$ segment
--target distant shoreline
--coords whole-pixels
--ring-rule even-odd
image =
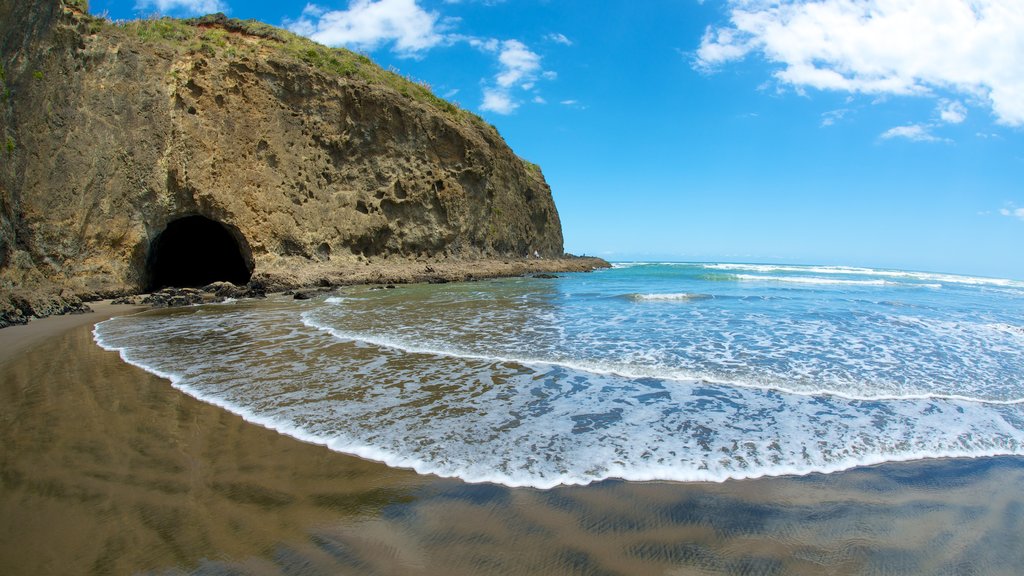
[[[561,258],[501,258],[482,260],[392,260],[386,259],[341,265],[327,263],[305,266],[298,270],[285,264],[270,266],[254,275],[249,285],[269,293],[333,288],[352,285],[388,284],[437,283],[467,281],[528,275],[585,272],[612,267],[607,261],[594,257],[568,255]],[[114,297],[143,296],[146,292],[127,290],[99,295],[77,294],[69,299],[60,285],[35,288],[20,288],[7,292],[0,291],[0,335],[5,332],[4,327],[13,328],[26,325],[47,317],[72,317],[83,314],[93,317],[88,310],[108,305]],[[5,302],[13,302],[17,297],[31,308],[16,311],[16,316],[4,309]],[[66,320],[67,328],[78,326],[80,322]],[[0,345],[10,340],[14,347],[15,337],[0,339]],[[8,354],[8,346],[2,354]]]

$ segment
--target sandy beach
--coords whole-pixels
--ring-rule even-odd
[[[90,314],[47,319],[0,331],[0,565],[3,574],[705,574],[1016,574],[1024,563],[1024,463],[1018,458],[935,460],[860,468],[841,473],[705,484],[612,482],[550,490],[516,489],[422,476],[306,444],[247,423],[237,416],[191,398],[96,346],[90,333],[93,323],[133,308],[101,304]]]

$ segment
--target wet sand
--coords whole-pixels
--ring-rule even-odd
[[[92,343],[91,324],[124,308],[100,306],[95,314],[56,318],[0,332],[0,574],[716,574],[1018,574],[1024,562],[1024,458],[997,458],[923,461],[862,468],[836,474],[704,484],[612,482],[544,491],[469,484],[397,470],[284,437],[174,390],[169,383],[126,364]]]

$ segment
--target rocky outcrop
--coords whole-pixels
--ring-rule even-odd
[[[215,280],[266,280],[283,287],[387,262],[476,261],[562,257],[562,229],[550,191],[539,169],[513,154],[494,129],[478,117],[432,95],[427,88],[380,69],[363,56],[324,47],[272,27],[215,16],[186,22],[168,19],[113,23],[87,15],[72,1],[42,0],[35,2],[4,2],[0,8],[0,37],[3,65],[0,111],[0,293],[49,289],[56,300],[136,293],[169,285],[201,286]],[[230,268],[232,277],[215,277]]]

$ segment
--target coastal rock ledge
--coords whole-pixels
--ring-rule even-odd
[[[475,115],[433,95],[427,86],[382,69],[360,54],[325,47],[268,25],[214,15],[192,20],[156,19],[116,23],[89,15],[84,0],[0,2],[0,312],[39,316],[79,308],[82,301],[222,281],[270,290],[352,282],[449,280],[532,272],[587,270],[606,265],[602,260],[564,256],[561,226],[551,193],[539,168],[513,154],[494,128]]]

